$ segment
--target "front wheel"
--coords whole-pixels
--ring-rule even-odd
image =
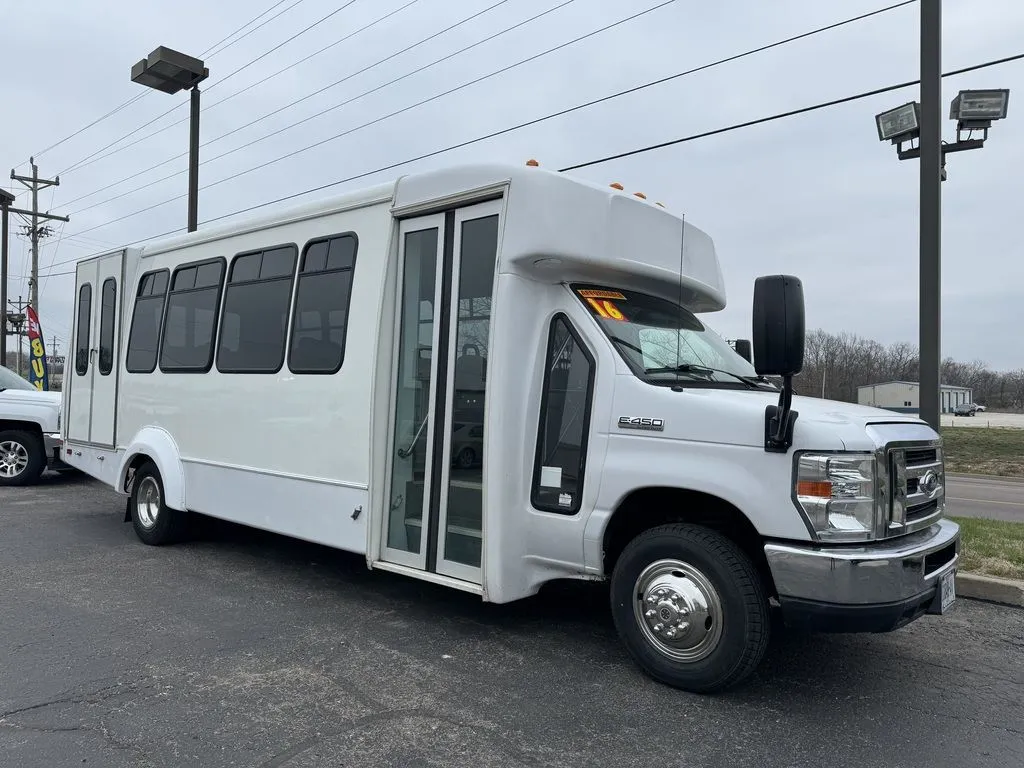
[[[616,563],[611,580],[611,603],[616,628],[631,656],[648,675],[671,686],[699,693],[710,693],[735,685],[749,675],[761,661],[768,645],[770,622],[767,594],[751,561],[732,541],[712,530],[693,525],[675,524],[649,529],[629,543]]]
[[[38,435],[22,430],[2,430],[0,434],[0,486],[22,486],[37,483],[46,467],[47,460],[42,439]]]

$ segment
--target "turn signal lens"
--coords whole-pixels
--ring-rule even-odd
[[[832,485],[830,482],[818,481],[799,481],[797,489],[798,496],[831,499],[832,495]]]

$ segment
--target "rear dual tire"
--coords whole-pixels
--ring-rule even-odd
[[[770,628],[768,600],[761,579],[749,558],[732,541],[711,529],[685,524],[671,524],[645,531],[628,544],[618,559],[611,578],[611,602],[614,622],[627,651],[644,672],[660,682],[696,693],[713,693],[738,684],[758,666],[767,650]]]

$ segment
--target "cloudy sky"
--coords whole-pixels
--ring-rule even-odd
[[[120,0],[9,2],[3,6],[0,42],[5,59],[0,146],[3,186],[18,193],[5,168],[26,174],[32,152],[44,177],[60,174],[60,187],[41,194],[41,208],[72,217],[42,248],[42,326],[67,349],[73,290],[72,262],[104,248],[170,231],[186,223],[187,93],[169,97],[130,82],[129,67],[160,44],[206,58],[211,75],[203,90],[201,195],[199,223],[261,202],[364,173],[891,4],[896,0],[720,0],[285,0],[180,0],[173,4]],[[749,336],[752,282],[758,274],[788,272],[804,279],[809,326],[889,341],[917,341],[917,161],[897,162],[893,148],[877,140],[873,115],[918,97],[916,87],[892,93],[574,171],[599,183],[618,181],[683,213],[715,239],[727,284],[729,307],[709,321],[727,337]],[[333,188],[339,191],[388,179],[399,173],[477,160],[521,163],[533,156],[554,169],[918,77],[918,5],[914,4],[507,134]],[[944,80],[944,104],[962,88],[1012,88],[1008,121],[995,125],[985,150],[950,156],[943,192],[943,354],[1006,369],[1023,367],[1024,263],[1019,217],[1024,191],[1024,121],[1024,60]],[[944,71],[1024,52],[1024,4],[1017,0],[945,0]],[[360,126],[646,10],[655,10],[547,55],[364,128]],[[12,237],[12,295],[27,293],[28,249],[24,238]],[[539,18],[386,87],[379,87],[540,14]],[[137,101],[52,149],[47,148],[134,97]],[[415,44],[477,13],[476,17],[419,45]],[[343,102],[349,102],[293,128],[288,126]],[[346,37],[344,41],[290,68],[285,68]],[[217,181],[264,164],[268,165],[223,183]],[[945,139],[954,139],[953,123],[945,121]]]

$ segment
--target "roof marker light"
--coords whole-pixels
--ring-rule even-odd
[[[647,199],[647,197],[644,193],[640,192],[635,192],[634,195],[635,196],[641,199]]]
[[[530,159],[525,163],[529,167],[539,167],[539,162],[535,159]]]
[[[663,203],[659,202],[655,202],[655,206],[656,205],[660,207],[665,208],[665,206]]]
[[[624,190],[624,186],[620,183],[618,182],[614,182],[609,185],[610,187],[620,191]]]

